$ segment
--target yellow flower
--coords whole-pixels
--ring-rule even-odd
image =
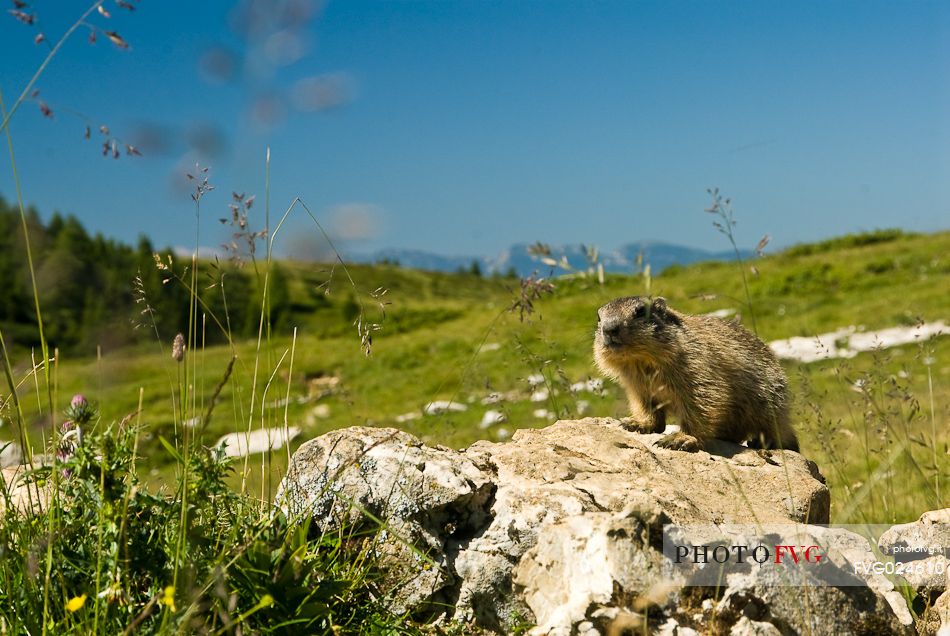
[[[175,590],[175,586],[167,586],[164,590],[164,594],[161,603],[171,609],[172,612],[176,611],[175,598],[174,599]]]
[[[65,606],[65,608],[68,612],[73,613],[77,611],[83,607],[87,598],[87,594],[83,594],[80,596],[74,597],[68,600]]]
[[[274,598],[269,594],[264,594],[258,603],[259,607],[264,608],[270,607],[274,605]]]

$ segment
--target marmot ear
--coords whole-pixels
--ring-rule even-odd
[[[669,308],[664,297],[658,297],[653,300],[651,308],[651,314],[655,316],[659,322],[675,324],[679,324],[679,320]]]

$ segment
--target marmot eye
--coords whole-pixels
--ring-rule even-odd
[[[646,313],[646,306],[644,305],[640,305],[635,309],[634,316],[634,317],[639,318],[644,317]]]

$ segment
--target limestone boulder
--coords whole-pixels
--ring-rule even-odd
[[[49,486],[41,487],[28,478],[27,473],[30,468],[24,464],[0,469],[0,513],[4,513],[7,508],[24,513],[37,513],[45,508],[49,500],[50,490]]]
[[[917,521],[893,526],[881,535],[878,544],[883,553],[891,555],[901,566],[901,575],[914,589],[925,608],[918,623],[919,632],[926,635],[939,634],[943,636],[950,636],[950,508],[924,512]]]
[[[806,595],[799,588],[770,586],[764,578],[735,579],[718,591],[686,586],[683,574],[664,569],[663,530],[665,524],[827,524],[830,496],[816,465],[795,452],[764,452],[725,442],[713,442],[704,452],[688,453],[654,447],[660,436],[631,433],[611,418],[562,421],[543,429],[518,430],[506,443],[479,442],[462,451],[424,445],[417,438],[395,429],[355,428],[335,431],[303,444],[294,456],[274,502],[292,515],[307,515],[323,530],[345,526],[378,527],[372,542],[391,576],[393,607],[427,619],[439,615],[501,633],[528,622],[536,634],[616,634],[667,629],[675,633],[791,633],[800,629],[816,634],[837,633],[814,628],[825,623],[839,630],[845,620],[865,621],[881,633],[907,634],[907,612],[883,582],[850,588],[815,588]]]

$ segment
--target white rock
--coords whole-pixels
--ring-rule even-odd
[[[538,373],[539,374],[533,374],[527,377],[526,379],[530,387],[535,387],[540,385],[544,383],[545,379],[542,374]]]
[[[573,393],[588,392],[595,393],[599,393],[603,391],[603,379],[597,378],[593,378],[585,381],[576,382],[571,385],[570,390]]]
[[[380,553],[389,555],[397,584],[393,606],[398,612],[431,605],[432,599],[450,599],[449,618],[506,634],[516,622],[530,621],[552,634],[605,633],[630,598],[652,597],[651,591],[668,584],[668,573],[656,566],[663,557],[645,538],[662,532],[663,523],[750,522],[752,516],[763,522],[828,522],[828,490],[817,478],[814,466],[792,451],[774,456],[771,464],[753,450],[724,442],[711,442],[708,451],[686,453],[654,447],[661,435],[640,435],[626,431],[618,421],[600,417],[560,422],[545,429],[518,429],[506,443],[480,441],[461,452],[423,445],[419,439],[396,429],[359,427],[330,432],[302,446],[294,456],[275,501],[292,515],[307,513],[320,528],[346,518],[359,524],[365,513],[387,521],[388,536],[401,539],[378,542]],[[434,566],[417,559],[420,552],[434,556]],[[748,510],[745,501],[756,501],[755,511]],[[509,431],[497,427],[494,434],[500,437]],[[795,503],[790,512],[787,502],[790,493]]]
[[[894,555],[896,560],[912,562],[912,567],[907,568],[903,576],[918,593],[928,594],[945,589],[950,578],[950,508],[924,512],[917,521],[893,526],[881,535],[877,545],[887,554]]]
[[[759,621],[754,621],[745,616],[741,616],[739,620],[733,625],[730,631],[730,636],[782,636],[782,632],[773,624]]]
[[[17,466],[22,463],[22,453],[18,443],[0,440],[0,467],[5,468]]]
[[[505,422],[507,419],[506,415],[500,411],[490,410],[485,412],[479,426],[481,429],[485,429],[494,424]]]
[[[308,378],[307,380],[308,391],[312,394],[325,391],[331,391],[337,387],[340,383],[340,378],[336,376],[322,375],[316,377]]]
[[[269,409],[283,408],[291,403],[291,399],[287,397],[284,397],[269,403],[265,406]]]
[[[466,411],[468,407],[464,404],[452,401],[439,400],[431,402],[425,405],[423,411],[425,415],[434,415],[449,412],[461,412]]]
[[[535,409],[532,414],[535,418],[542,419],[553,419],[553,414],[547,409]]]
[[[549,397],[549,391],[546,389],[538,389],[532,393],[530,397],[530,401],[535,402],[541,402],[546,401]]]
[[[397,423],[403,423],[417,419],[421,417],[420,413],[416,411],[412,411],[404,414],[399,415],[394,418]]]
[[[501,348],[501,344],[496,342],[486,343],[481,347],[480,352],[490,352],[499,350]]]
[[[506,400],[505,399],[504,395],[498,392],[493,392],[488,394],[488,395],[481,399],[480,403],[483,405],[488,405],[500,403]]]

